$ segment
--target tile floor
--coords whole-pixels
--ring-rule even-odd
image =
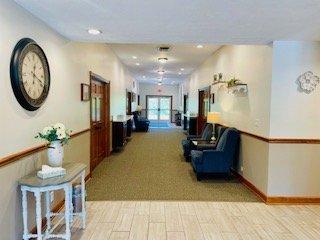
[[[87,228],[84,230],[79,229],[80,223],[77,219],[74,223],[72,231],[72,240],[79,240],[151,240],[163,239],[172,240],[206,240],[217,239],[222,240],[251,239],[255,240],[262,239],[273,239],[280,240],[297,239],[301,240],[308,239],[320,239],[320,206],[314,205],[265,205],[264,203],[236,202],[174,202],[170,201],[166,202],[150,201],[98,201],[87,203]]]

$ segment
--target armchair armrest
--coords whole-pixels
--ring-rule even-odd
[[[191,140],[195,141],[202,138],[198,137],[200,136],[194,135],[188,135],[187,138],[187,140],[190,140],[193,141]]]
[[[205,150],[215,150],[216,148],[216,143],[208,143],[207,141],[199,142],[198,140],[197,149],[198,150],[202,151]]]

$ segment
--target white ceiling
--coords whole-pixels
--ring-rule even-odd
[[[320,40],[320,0],[160,0],[58,0],[14,0],[19,4],[41,19],[61,34],[72,40],[117,43],[189,43],[228,44],[265,44],[275,40]],[[91,36],[85,31],[89,28],[97,28],[102,30],[103,34],[96,36]]]
[[[187,76],[215,51],[221,46],[215,45],[204,45],[202,49],[197,48],[195,44],[183,44],[169,45],[171,49],[168,53],[159,52],[158,47],[163,45],[151,44],[109,44],[113,50],[121,60],[129,69],[135,79],[141,82],[157,83],[161,75],[159,75],[158,70],[164,70],[164,72],[162,84],[178,84],[187,78]],[[158,61],[158,57],[167,57],[168,61],[163,64]],[[137,63],[141,64],[138,66],[135,64]],[[181,70],[182,67],[185,70]],[[178,75],[180,71],[181,75]],[[133,58],[134,55],[136,59]]]

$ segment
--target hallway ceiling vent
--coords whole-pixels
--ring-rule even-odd
[[[159,48],[158,46],[158,51],[163,52],[169,52],[171,48],[170,46],[160,46]]]

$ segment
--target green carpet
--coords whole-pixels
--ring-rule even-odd
[[[235,179],[228,181],[221,179],[209,179],[198,182],[192,169],[191,164],[185,161],[182,155],[182,148],[180,143],[185,136],[180,129],[165,129],[159,130],[153,129],[147,133],[133,133],[132,138],[121,152],[112,154],[113,155],[106,159],[92,172],[92,178],[87,185],[88,200],[191,200],[214,201],[231,201],[244,202],[260,201],[257,197],[244,186]]]

